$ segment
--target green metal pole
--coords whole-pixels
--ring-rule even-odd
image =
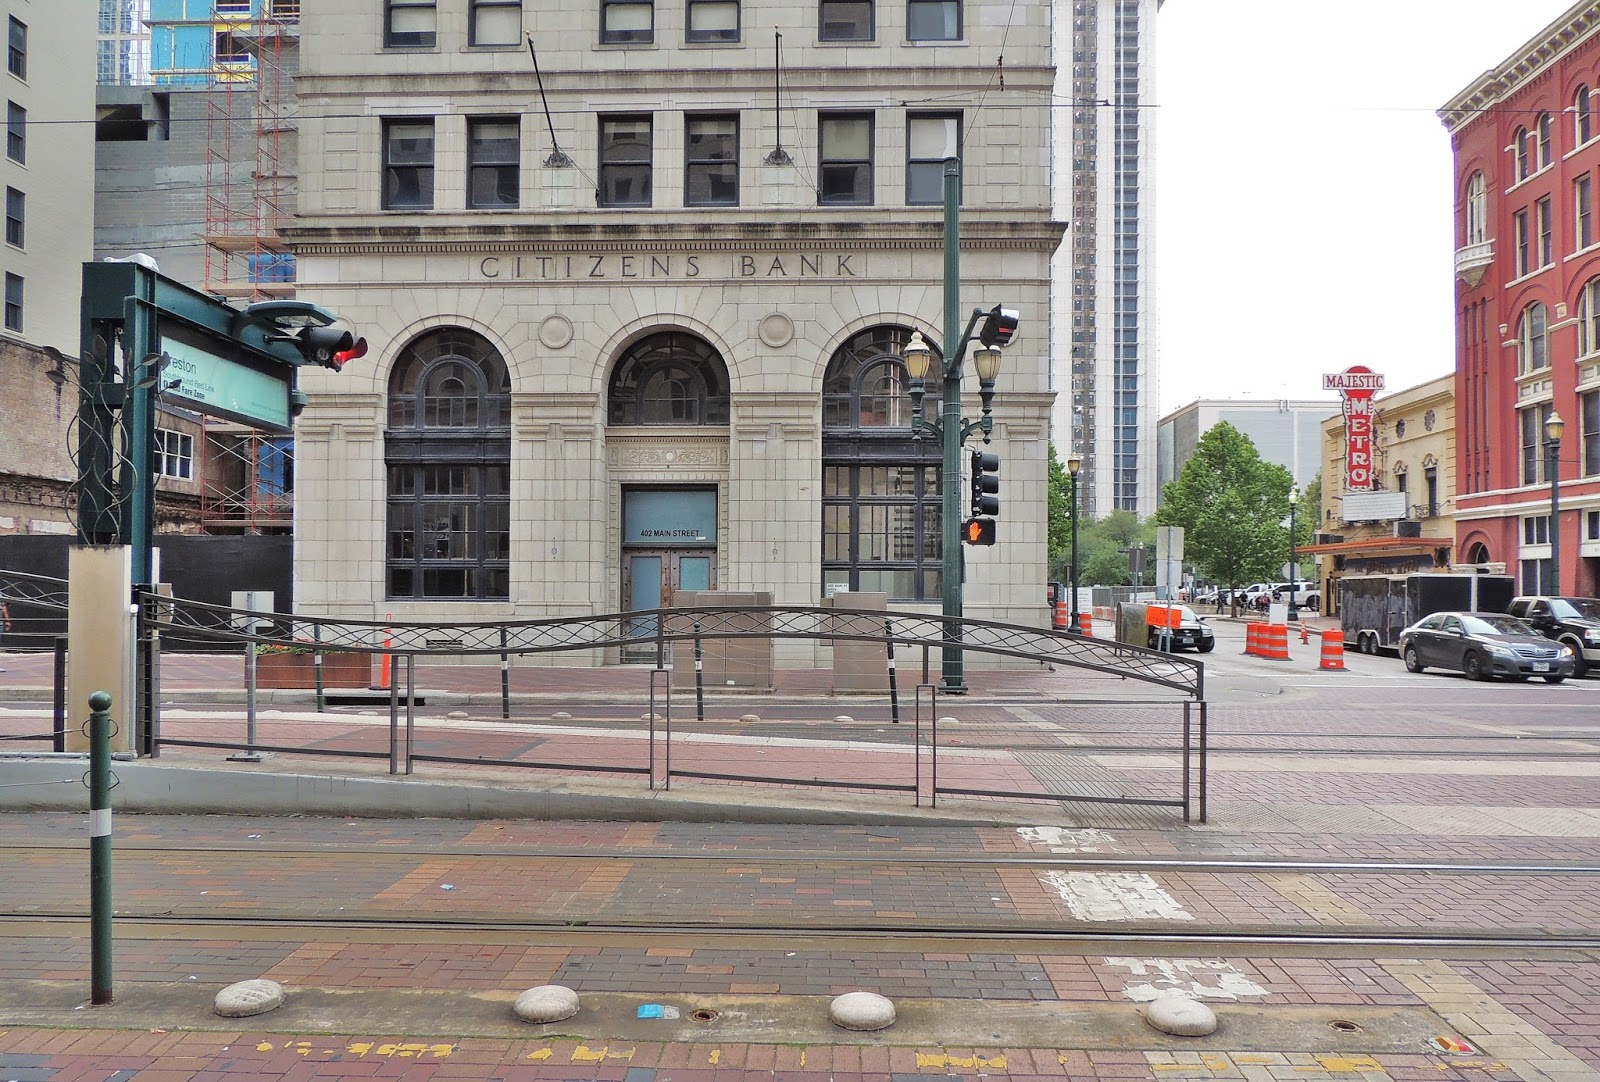
[[[108,1005],[113,1001],[112,970],[111,807],[110,802],[111,721],[109,713],[113,698],[102,690],[90,695],[90,791],[91,967],[91,1004]]]
[[[944,618],[942,661],[943,690],[948,693],[963,694],[966,690],[960,628],[954,621],[963,615],[962,576],[963,553],[960,538],[961,509],[960,504],[961,384],[964,344],[960,329],[959,209],[961,167],[958,158],[946,158],[944,165],[944,254],[943,277],[944,338],[942,409],[943,465],[941,479],[943,502],[942,525],[942,610]]]
[[[1078,518],[1079,514],[1078,491],[1078,476],[1075,472],[1070,474],[1071,514],[1071,541],[1070,586],[1071,592],[1069,632],[1076,633],[1080,630],[1078,588],[1079,563],[1078,544]]]

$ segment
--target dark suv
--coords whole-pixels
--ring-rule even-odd
[[[1600,600],[1592,598],[1536,596],[1514,598],[1508,609],[1509,614],[1525,619],[1547,637],[1565,644],[1572,650],[1575,666],[1574,676],[1582,678],[1591,666],[1600,664]]]

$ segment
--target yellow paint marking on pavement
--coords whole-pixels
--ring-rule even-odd
[[[1383,1066],[1369,1056],[1316,1055],[1321,1070],[1330,1073],[1345,1073],[1384,1072]],[[1302,1071],[1315,1071],[1319,1068],[1298,1068]]]
[[[709,1053],[708,1060],[709,1064],[713,1066],[719,1064],[721,1056],[721,1049],[714,1049]]]
[[[553,1050],[549,1048],[541,1048],[527,1055],[526,1059],[537,1061],[543,1061],[550,1058],[553,1054]]]
[[[632,1060],[636,1050],[632,1048],[613,1052],[608,1045],[596,1050],[580,1043],[572,1052],[571,1063],[603,1063],[606,1059],[625,1060]]]
[[[957,1057],[942,1053],[930,1054],[919,1052],[915,1054],[918,1068],[946,1068],[951,1067],[1004,1069],[1008,1063],[1003,1054],[988,1060],[978,1056],[964,1057]],[[1067,1062],[1063,1056],[1062,1063]]]
[[[265,1052],[274,1050],[274,1046],[272,1043],[265,1041],[261,1041],[255,1048],[256,1051]]]

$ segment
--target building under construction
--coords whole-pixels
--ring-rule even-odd
[[[239,304],[294,295],[295,265],[279,239],[280,226],[295,215],[296,112],[293,80],[298,67],[300,0],[102,0],[97,99],[95,253],[98,259],[144,252],[157,260],[163,273]],[[293,442],[214,418],[204,418],[198,466],[204,484],[192,528],[211,533],[288,532],[292,520]]]

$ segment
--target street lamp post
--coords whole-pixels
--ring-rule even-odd
[[[1296,509],[1299,496],[1297,490],[1291,489],[1288,496],[1290,521],[1289,536],[1291,547],[1291,556],[1289,568],[1290,594],[1288,605],[1289,620],[1297,619],[1298,607],[1297,597],[1298,587],[1296,530]]]
[[[1564,429],[1564,422],[1553,409],[1544,427],[1547,437],[1547,471],[1550,483],[1550,519],[1549,528],[1552,562],[1549,591],[1553,595],[1560,595],[1561,565],[1559,503],[1559,452],[1561,439]]]
[[[1069,631],[1075,632],[1079,631],[1080,624],[1078,590],[1079,586],[1078,577],[1078,523],[1079,515],[1078,478],[1082,465],[1082,457],[1076,451],[1068,456],[1067,467],[1070,479],[1071,522],[1070,581],[1071,598]]]

